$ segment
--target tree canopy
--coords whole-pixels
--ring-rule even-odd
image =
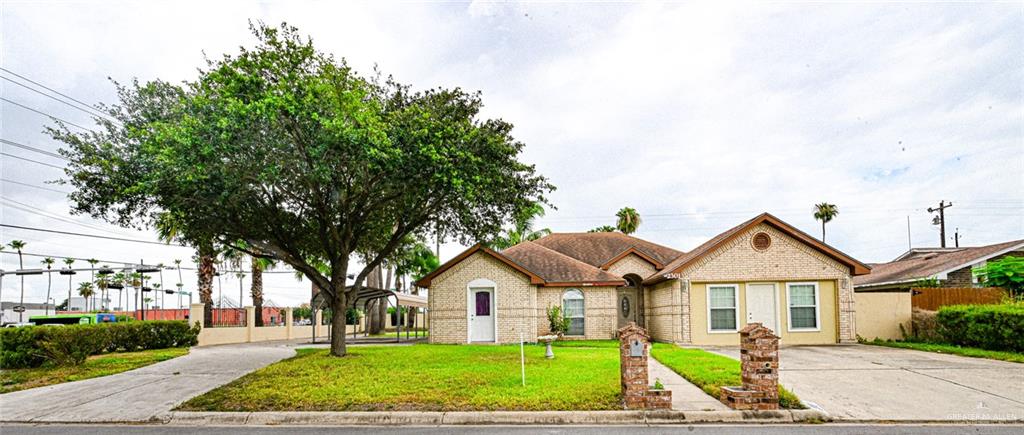
[[[349,257],[355,253],[366,260],[355,277],[352,292],[360,287],[367,275],[411,235],[425,235],[443,227],[445,237],[467,243],[493,238],[509,220],[535,204],[544,204],[552,185],[531,166],[517,160],[524,145],[511,135],[512,125],[499,119],[480,119],[481,94],[440,88],[418,91],[378,74],[367,78],[352,70],[344,61],[319,51],[292,26],[269,27],[261,24],[251,26],[258,44],[207,62],[196,79],[179,86],[160,81],[119,86],[120,103],[106,110],[117,121],[101,120],[102,133],[74,133],[61,126],[51,130],[54,137],[69,145],[62,153],[71,160],[67,172],[74,211],[128,226],[153,226],[161,216],[173,218],[180,238],[195,243],[220,242],[261,258],[275,257],[299,271],[326,293],[336,314],[331,353],[344,355],[344,318]],[[315,266],[322,263],[329,266],[324,274]]]

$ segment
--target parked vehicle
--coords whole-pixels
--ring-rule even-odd
[[[117,321],[116,315],[108,313],[97,313],[93,314],[62,314],[46,316],[32,316],[29,320],[36,325],[60,325],[83,324],[112,323]]]

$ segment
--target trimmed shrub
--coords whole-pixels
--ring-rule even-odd
[[[919,342],[942,342],[943,338],[939,331],[939,325],[937,319],[937,312],[915,308],[912,311],[911,334],[904,337],[905,340]]]
[[[0,367],[7,368],[37,367],[44,364],[61,365],[79,365],[89,356],[107,352],[144,350],[191,346],[197,343],[199,328],[195,326],[191,327],[184,321],[132,321],[134,322],[59,326],[36,326],[0,329]]]
[[[937,319],[940,333],[948,343],[991,350],[1024,352],[1024,303],[1007,303],[998,305],[959,305],[942,307],[938,312]]]

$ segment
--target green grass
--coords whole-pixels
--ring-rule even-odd
[[[620,409],[619,362],[618,353],[611,349],[559,348],[553,360],[544,359],[544,346],[531,345],[526,347],[526,386],[521,386],[519,346],[493,346],[416,344],[409,346],[362,346],[349,348],[349,355],[341,358],[329,356],[324,349],[299,349],[297,356],[266,367],[184,403],[177,409],[193,411],[356,411],[401,410],[461,411],[474,410],[599,410]]]
[[[81,366],[65,366],[18,369],[6,369],[0,370],[0,393],[5,393],[50,385],[116,374],[188,354],[188,348],[170,348],[135,352],[113,353],[93,356],[88,358]]]
[[[1004,351],[995,351],[969,347],[965,347],[949,344],[926,343],[914,342],[892,341],[885,341],[877,339],[873,341],[861,341],[865,344],[882,346],[923,351],[956,355],[970,357],[992,359],[1020,363],[1024,363],[1024,354],[1020,353]]]
[[[619,346],[619,340],[559,340],[552,343],[553,347],[584,348],[613,348],[617,349]]]
[[[720,394],[720,386],[741,386],[741,374],[739,361],[725,356],[693,348],[681,348],[672,344],[654,343],[650,355],[713,397],[718,398]],[[804,408],[798,398],[780,385],[779,389],[780,397],[780,406],[784,408]]]

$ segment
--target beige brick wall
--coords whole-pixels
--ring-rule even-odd
[[[835,285],[828,284],[838,295],[838,307],[833,297],[830,306],[821,306],[822,311],[838,312],[838,332],[834,332],[842,342],[855,341],[855,310],[852,286],[848,268],[814,249],[766,224],[761,224],[750,229],[733,240],[710,253],[680,272],[680,279],[688,279],[691,283],[702,282],[729,282],[733,283],[756,282],[834,281]],[[751,236],[762,231],[768,233],[773,241],[766,251],[757,251],[751,245]],[[690,316],[689,327],[706,329],[706,325],[697,325]]]
[[[642,279],[646,278],[654,274],[656,270],[654,266],[642,258],[634,254],[630,254],[609,267],[608,272],[620,276],[624,276],[631,273],[638,275]]]
[[[614,338],[617,328],[616,287],[540,287],[537,289],[536,322],[538,335],[546,335],[550,333],[549,323],[547,319],[547,310],[549,306],[561,305],[562,294],[569,289],[574,288],[580,290],[584,296],[584,314],[585,318],[583,339],[607,339]]]
[[[680,282],[676,280],[670,280],[648,288],[646,306],[647,317],[646,322],[649,333],[653,340],[668,342],[679,342],[683,340],[682,314],[683,310],[683,303],[680,290]]]
[[[537,297],[536,286],[530,284],[528,277],[518,271],[482,252],[478,252],[460,262],[434,279],[429,289],[430,343],[466,343],[468,339],[467,287],[471,281],[481,278],[496,282],[496,292],[495,313],[497,317],[496,337],[497,343],[512,343],[518,341],[520,330],[526,337],[536,339],[530,335],[537,331],[536,318]]]

